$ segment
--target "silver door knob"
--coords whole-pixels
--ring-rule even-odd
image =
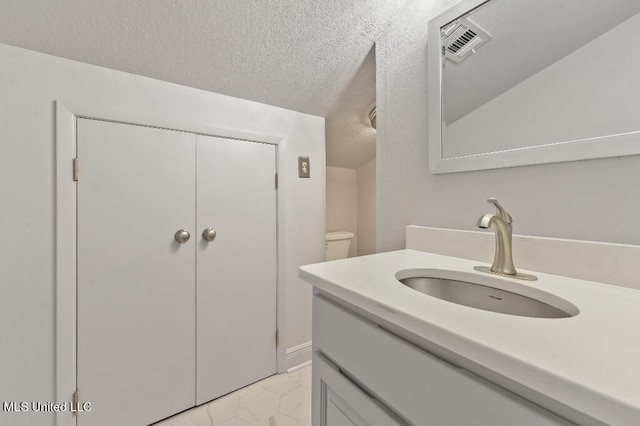
[[[180,243],[181,244],[185,244],[190,238],[190,234],[187,230],[183,229],[181,229],[176,232],[174,237],[176,242]]]
[[[203,239],[209,242],[213,241],[214,240],[216,236],[216,232],[215,229],[211,228],[207,228],[203,231],[202,235]]]

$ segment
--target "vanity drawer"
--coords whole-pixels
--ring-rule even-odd
[[[409,426],[404,422],[394,417],[387,408],[383,406],[360,389],[346,377],[329,361],[319,352],[314,352],[313,357],[313,394],[316,399],[314,403],[313,424],[319,426],[360,425]]]
[[[442,426],[477,425],[497,426],[504,425],[535,426],[572,424],[548,411],[467,371],[456,367],[410,344],[363,318],[350,312],[319,295],[315,295],[313,303],[313,349],[322,353],[394,411],[413,424]]]

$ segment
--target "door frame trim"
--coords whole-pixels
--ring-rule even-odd
[[[276,148],[276,171],[282,179],[279,166],[284,163],[283,137],[275,135],[219,127],[200,122],[185,122],[168,116],[150,115],[140,112],[124,112],[94,105],[72,105],[56,100],[55,105],[55,233],[55,400],[59,403],[72,400],[77,381],[77,269],[76,247],[77,241],[77,199],[76,184],[73,179],[73,160],[77,154],[76,126],[78,118],[83,118],[181,131],[202,135],[273,144]],[[285,276],[285,213],[286,185],[280,184],[276,192],[276,260],[276,326],[281,336],[285,329]],[[287,371],[285,347],[282,343],[276,347],[276,372]],[[56,426],[71,426],[76,424],[76,418],[68,412],[56,412]],[[80,180],[82,174],[80,165]]]

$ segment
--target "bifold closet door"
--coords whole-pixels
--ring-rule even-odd
[[[214,137],[197,136],[197,222],[198,226],[197,271],[197,403],[200,404],[276,373],[276,191],[275,187],[276,149],[273,145]],[[206,229],[210,238],[215,234],[213,241],[207,241],[203,233]]]
[[[78,302],[77,381],[80,400],[92,402],[92,411],[78,414],[78,425],[147,425],[193,406],[195,402],[195,246],[198,242],[195,225],[195,134],[85,119],[78,119],[77,136],[80,171],[78,186]],[[175,234],[180,229],[188,230],[192,238],[181,244],[176,241]]]

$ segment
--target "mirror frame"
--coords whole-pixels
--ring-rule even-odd
[[[575,140],[543,144],[539,145],[451,158],[442,158],[442,57],[440,53],[442,48],[440,31],[441,27],[485,3],[492,0],[464,0],[428,22],[428,81],[428,137],[429,169],[432,174],[438,174],[552,163],[633,155],[640,154],[640,131]]]

